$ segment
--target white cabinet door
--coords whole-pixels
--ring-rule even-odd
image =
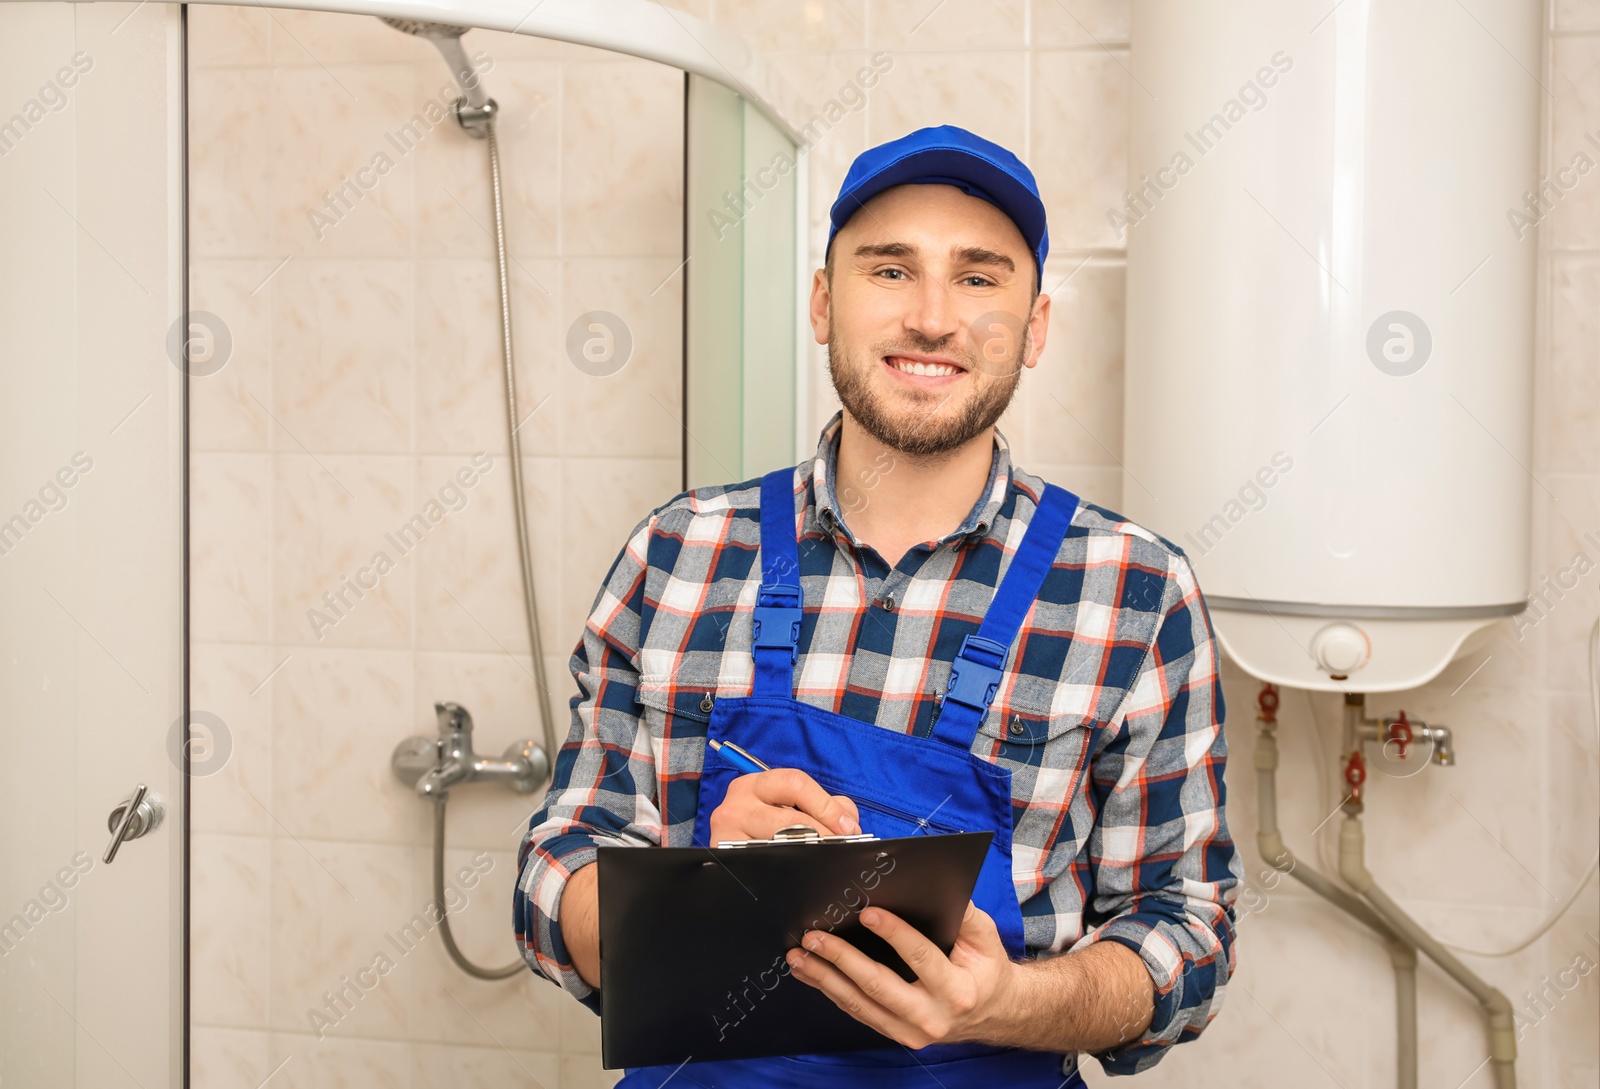
[[[181,1084],[184,918],[184,523],[183,220],[180,13],[164,4],[0,3],[0,702],[4,748],[0,763],[0,1085],[156,1088]],[[141,836],[126,839],[108,864],[108,815],[140,785],[164,817]]]

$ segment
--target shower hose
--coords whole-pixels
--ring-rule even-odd
[[[494,218],[509,450],[516,530],[539,717],[545,752],[553,764],[556,747],[548,706],[548,690],[538,624],[534,579],[525,509],[512,343],[512,332],[499,151],[495,131],[496,116],[492,104],[487,115],[487,139]],[[484,968],[467,959],[455,942],[444,897],[444,850],[448,790],[435,800],[432,862],[433,890],[440,917],[440,936],[450,958],[467,974],[486,981],[504,979],[528,970],[522,959],[498,968]]]

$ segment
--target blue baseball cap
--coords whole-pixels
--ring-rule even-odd
[[[1011,152],[958,126],[927,127],[862,152],[852,163],[830,212],[831,225],[826,253],[831,251],[834,236],[870,198],[893,186],[910,183],[950,184],[999,208],[1014,222],[1036,258],[1036,283],[1042,285],[1042,267],[1049,248],[1046,215],[1032,172]]]

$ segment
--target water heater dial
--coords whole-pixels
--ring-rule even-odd
[[[1321,667],[1332,676],[1347,676],[1365,665],[1371,657],[1371,641],[1360,627],[1347,622],[1337,622],[1326,625],[1312,636],[1311,652]]]

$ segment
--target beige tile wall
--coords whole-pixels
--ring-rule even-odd
[[[546,984],[470,982],[425,942],[322,1041],[307,1031],[305,1012],[341,975],[362,968],[428,896],[427,813],[386,771],[387,752],[404,732],[431,732],[431,700],[454,697],[475,711],[485,749],[534,732],[509,521],[481,147],[438,129],[319,243],[303,213],[437,88],[443,69],[429,49],[367,19],[192,8],[195,304],[226,316],[237,346],[228,368],[198,384],[195,409],[195,701],[230,723],[235,753],[196,793],[196,1085],[253,1085],[283,1063],[274,1085],[604,1085],[593,1016]],[[523,397],[552,397],[523,433],[549,667],[565,703],[564,657],[605,566],[634,518],[676,489],[678,438],[659,404],[677,406],[678,284],[648,294],[678,262],[680,83],[676,73],[583,50],[473,31],[466,41],[496,58],[487,84],[502,104]],[[702,0],[678,5],[741,33],[818,109],[880,48],[895,61],[879,85],[811,150],[811,262],[820,266],[829,204],[854,154],[922,124],[959,123],[1017,150],[1037,174],[1051,214],[1053,251],[1043,279],[1056,307],[1046,359],[1003,424],[1023,464],[1114,510],[1121,503],[1123,251],[1104,214],[1125,188],[1128,17],[1125,0],[806,0],[802,3]],[[1528,932],[1595,856],[1599,749],[1587,708],[1582,643],[1596,612],[1589,584],[1520,640],[1507,622],[1479,661],[1458,662],[1429,687],[1369,701],[1370,714],[1405,709],[1456,728],[1460,765],[1372,784],[1370,865],[1410,909],[1460,945],[1497,948]],[[1392,1085],[1392,985],[1384,952],[1361,931],[1286,883],[1242,923],[1240,970],[1220,1019],[1139,1081],[1172,1086]],[[1537,379],[1533,580],[1566,565],[1600,518],[1600,185],[1579,188],[1543,226]],[[320,641],[303,611],[358,565],[478,448],[497,459],[468,502]],[[1549,37],[1547,144],[1565,161],[1600,121],[1600,3],[1555,0]],[[483,848],[496,864],[459,923],[465,946],[481,960],[500,960],[521,802],[466,791],[453,806],[452,866]],[[1314,864],[1339,711],[1336,700],[1288,693],[1282,717],[1281,821],[1295,849]],[[1525,1031],[1522,1085],[1593,1086],[1600,1080],[1598,974]],[[1420,984],[1424,1086],[1487,1086],[1480,1024],[1468,999],[1428,967]],[[1600,934],[1600,900],[1592,883],[1564,923],[1515,958],[1468,960],[1520,1002]],[[639,317],[640,355],[612,385],[579,374],[560,351],[565,321],[594,305]],[[1253,681],[1227,665],[1231,822],[1256,883]],[[833,411],[820,347],[811,356],[814,424]]]
[[[474,712],[479,748],[491,754],[538,731],[512,519],[485,145],[443,124],[402,155],[388,140],[449,78],[433,48],[366,18],[204,7],[190,11],[193,305],[221,316],[235,341],[228,365],[193,386],[194,703],[224,718],[235,749],[219,774],[197,780],[194,819],[194,1084],[254,1087],[281,1065],[274,1086],[602,1086],[595,1017],[530,973],[500,984],[473,981],[447,962],[435,937],[403,955],[388,940],[431,899],[429,809],[388,772],[389,752],[408,733],[434,734],[433,701],[453,698]],[[542,625],[558,738],[567,733],[568,657],[604,571],[637,517],[678,490],[680,389],[681,73],[657,65],[527,38],[474,32],[466,41],[494,58],[483,80],[499,103],[521,411],[539,410],[521,430]],[[537,803],[500,790],[460,791],[450,808],[450,872],[486,850],[493,867],[456,916],[459,942],[481,964],[517,959],[507,920],[519,827]],[[625,314],[639,346],[620,375],[590,378],[565,360],[566,325],[591,308]],[[481,452],[493,464],[406,555],[388,539]],[[319,239],[306,211],[380,151],[394,167]],[[395,967],[319,1040],[306,1013],[386,949]],[[395,565],[330,627],[306,615],[381,550]]]

